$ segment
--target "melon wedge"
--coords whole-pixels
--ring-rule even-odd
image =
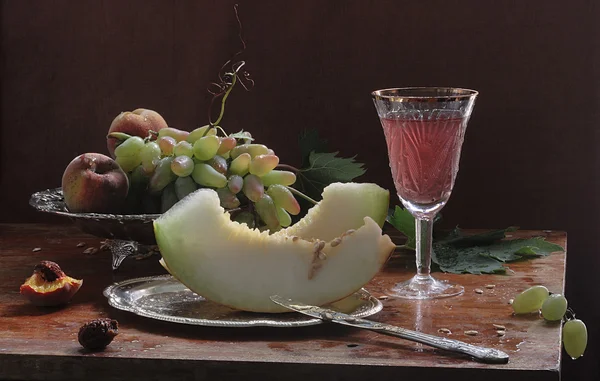
[[[362,187],[368,184],[358,186],[342,184],[325,193],[323,201],[311,209],[311,220],[307,222],[300,221],[302,228],[290,229],[272,235],[233,221],[220,205],[218,196],[213,190],[201,189],[187,196],[154,222],[154,230],[164,265],[172,275],[193,291],[212,301],[240,310],[259,312],[283,312],[288,310],[270,301],[270,296],[276,294],[310,304],[321,305],[339,300],[355,292],[371,280],[384,265],[395,246],[387,235],[383,235],[380,226],[370,215],[378,217],[389,205],[379,199],[368,208],[361,206],[364,201]],[[355,215],[340,211],[346,217],[342,221],[334,211],[325,210],[338,205],[332,198],[346,201],[345,208],[358,210]],[[311,224],[323,224],[324,230],[316,237],[329,237],[336,232],[342,232],[329,240],[314,237],[304,238],[299,234],[312,235]],[[348,232],[346,220],[350,220],[355,224],[349,228],[357,230]]]

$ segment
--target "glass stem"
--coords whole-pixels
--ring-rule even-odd
[[[431,280],[430,271],[431,263],[432,241],[433,218],[420,216],[415,219],[416,229],[416,257],[417,279],[424,281]]]

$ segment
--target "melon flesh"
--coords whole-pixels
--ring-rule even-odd
[[[278,235],[297,236],[308,239],[314,238],[329,241],[339,236],[350,229],[356,229],[363,225],[363,218],[367,216],[371,218],[382,228],[387,215],[389,203],[389,192],[375,184],[369,183],[334,183],[326,186],[322,194],[322,198],[317,207],[312,207],[304,217],[294,225],[274,233]]]
[[[230,220],[230,216],[219,204],[219,198],[213,190],[201,189],[184,198],[154,222],[155,236],[166,266],[171,274],[193,291],[212,301],[240,310],[260,312],[282,312],[287,310],[271,301],[270,296],[276,294],[310,304],[321,305],[339,300],[355,292],[371,280],[383,266],[395,246],[387,235],[383,235],[377,222],[363,212],[355,231],[340,237],[347,229],[327,243],[324,239],[304,239],[299,236],[279,233],[271,235]],[[356,203],[363,203],[355,186],[347,188],[341,187],[324,195],[324,200],[313,209],[312,221],[297,229],[296,234],[310,232],[310,224],[321,224],[323,218],[335,218],[328,223],[328,231],[318,237],[329,237],[333,232],[343,230],[329,226],[337,224],[346,227],[335,214],[318,208],[327,207],[328,198],[335,197]],[[380,200],[372,209],[387,209],[387,201],[382,208]],[[347,196],[350,192],[356,196],[354,200]],[[352,220],[357,223],[359,217],[353,216]],[[380,211],[370,212],[378,216]]]

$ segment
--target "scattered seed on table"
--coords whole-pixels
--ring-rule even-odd
[[[75,246],[79,247],[83,247],[86,246],[86,243],[84,242],[80,242]]]
[[[515,299],[510,299],[508,302],[509,305],[512,305],[514,300]]]
[[[506,330],[506,327],[504,325],[494,324],[493,323],[493,327],[497,330]]]
[[[33,248],[32,251],[33,252],[38,252],[42,250],[40,247],[35,247],[37,248]]]
[[[83,252],[83,254],[87,254],[92,255],[97,253],[98,251],[99,250],[95,247],[88,247],[90,248],[86,248]]]
[[[501,337],[505,336],[505,330],[498,330],[496,331],[497,335],[497,336]]]
[[[475,289],[474,292],[478,294],[483,294],[483,290],[479,289]]]
[[[485,286],[485,288],[490,289],[494,289],[495,287],[495,285],[493,284],[489,284]]]
[[[385,295],[381,295],[383,296],[379,296],[378,299],[381,300],[385,300],[389,298],[389,296]]]
[[[452,333],[450,329],[446,328],[442,328],[438,329],[438,332],[441,333],[450,334]]]
[[[466,330],[468,331],[464,331],[464,333],[465,335],[474,336],[478,335],[478,331],[474,330]]]

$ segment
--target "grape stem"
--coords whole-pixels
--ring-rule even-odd
[[[294,188],[289,186],[285,187],[291,192],[296,195],[310,202],[315,205],[319,204],[318,203],[318,202]]]
[[[232,80],[231,84],[226,91],[223,96],[221,103],[221,108],[220,113],[218,118],[214,123],[210,121],[209,120],[209,124],[212,126],[218,125],[224,116],[225,106],[226,101],[231,91],[235,85],[237,81],[237,73],[233,72],[235,73],[229,73],[232,74]],[[205,134],[205,136],[208,131],[208,128]]]
[[[279,169],[283,169],[291,171],[295,173],[299,173],[300,171],[301,170],[293,166],[285,164],[278,164],[276,168]]]

